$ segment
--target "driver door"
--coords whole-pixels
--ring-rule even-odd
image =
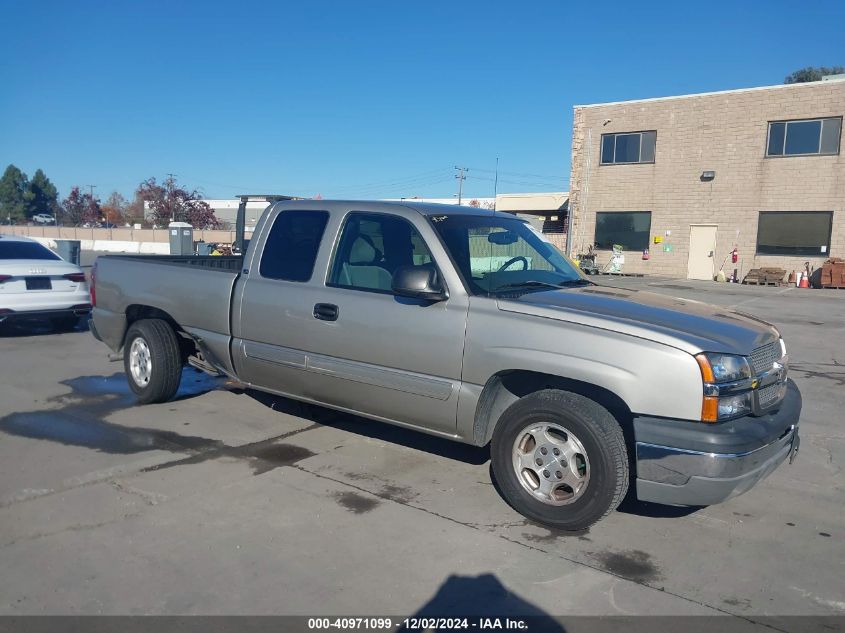
[[[453,288],[448,300],[435,302],[396,296],[391,289],[392,275],[398,267],[412,265],[438,268],[423,238],[408,219],[395,214],[352,211],[344,218],[324,288],[315,293],[317,303],[331,305],[331,312],[310,322],[308,395],[321,402],[354,410],[361,410],[389,420],[451,434],[456,433],[456,415],[468,305],[463,289]]]

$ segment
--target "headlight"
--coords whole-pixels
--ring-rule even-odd
[[[732,382],[752,377],[750,365],[745,357],[741,356],[708,353],[702,355],[709,365],[713,379],[705,381],[717,383]],[[699,361],[700,366],[702,361]]]
[[[736,417],[750,413],[752,408],[751,396],[752,392],[748,391],[735,395],[723,396],[718,398],[718,419],[724,419]]]
[[[752,409],[751,377],[752,373],[748,360],[744,356],[710,353],[705,353],[695,356],[701,371],[703,383],[702,421],[715,422],[736,417],[750,413]]]
[[[784,357],[787,355],[786,350],[785,342],[781,337],[779,340],[781,349],[782,351],[782,357]]]

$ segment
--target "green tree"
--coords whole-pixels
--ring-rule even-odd
[[[28,189],[31,195],[31,201],[29,206],[28,215],[43,214],[55,215],[58,208],[58,194],[57,189],[42,170],[38,168],[29,184]]]
[[[13,224],[27,219],[32,196],[30,191],[28,177],[18,168],[10,163],[0,180],[0,217],[4,222],[10,220]]]
[[[823,76],[830,75],[841,74],[845,73],[845,67],[841,66],[825,67],[807,67],[796,71],[786,77],[784,81],[785,84],[790,84],[810,82],[820,81]]]

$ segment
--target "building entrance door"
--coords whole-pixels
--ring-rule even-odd
[[[715,272],[716,246],[717,225],[690,225],[690,234],[688,268],[688,279],[713,280]]]

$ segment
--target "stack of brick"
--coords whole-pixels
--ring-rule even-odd
[[[841,258],[831,258],[823,263],[820,281],[823,288],[836,288],[845,289],[845,261]]]

